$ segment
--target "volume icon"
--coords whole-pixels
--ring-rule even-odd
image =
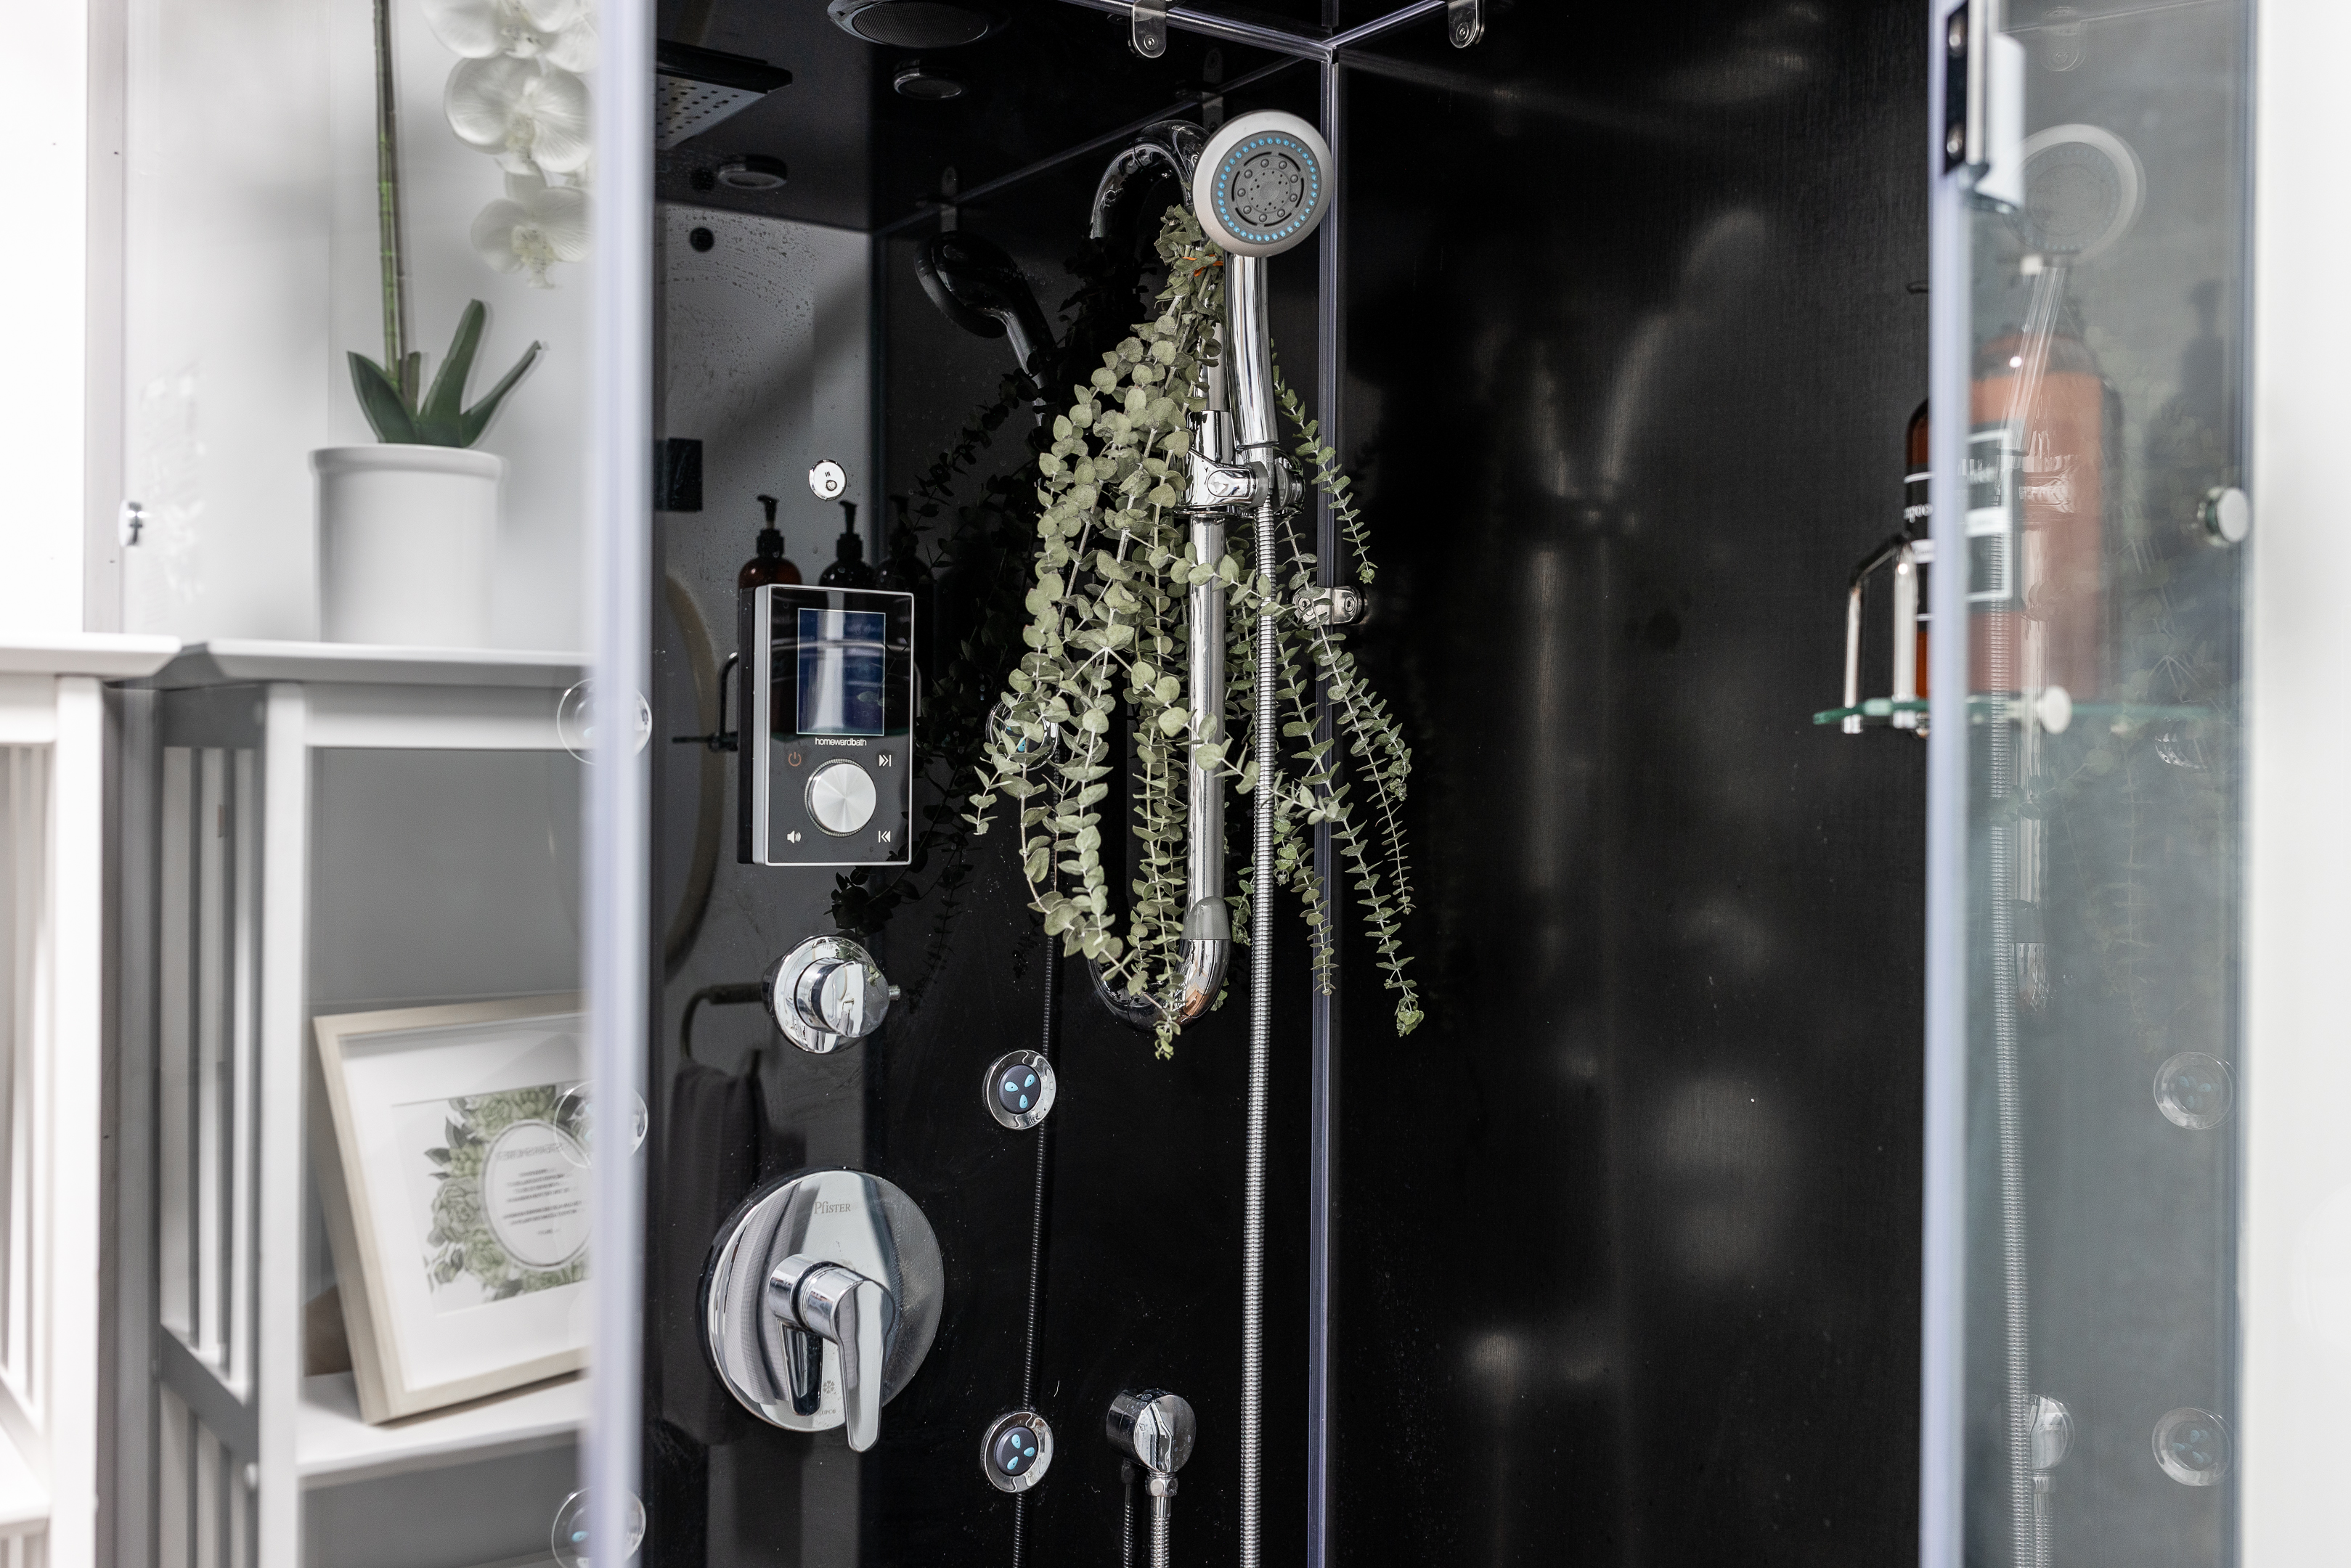
[[[802,835],[798,830],[789,831],[785,836],[788,842],[797,844],[802,841]]]

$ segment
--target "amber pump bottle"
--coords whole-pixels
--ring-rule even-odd
[[[756,498],[765,509],[765,524],[757,536],[756,555],[743,565],[737,575],[737,650],[746,656],[756,645],[755,611],[757,590],[767,585],[799,585],[804,580],[798,567],[785,556],[783,537],[776,526],[778,497],[760,494]],[[750,672],[746,668],[737,688],[737,713],[732,718],[747,732],[758,733],[760,727],[754,721]]]
[[[855,523],[856,504],[843,499],[840,504],[844,511],[844,530],[837,541],[835,560],[825,568],[819,580],[820,586],[869,589],[876,585],[874,568],[863,559],[862,538],[857,534]]]
[[[2064,319],[2044,333],[2012,332],[1978,349],[1971,390],[1971,416],[1977,435],[2018,424],[2007,440],[2022,447],[2004,457],[2001,483],[2015,492],[2009,499],[2018,529],[2010,569],[2013,598],[2008,606],[1977,612],[1970,642],[1971,685],[1976,691],[2007,692],[2062,685],[2076,702],[2103,694],[2108,654],[2104,567],[2110,444],[2118,425],[2118,402],[2080,332]]]
[[[757,536],[755,556],[742,566],[737,578],[738,590],[746,592],[768,584],[795,585],[803,580],[798,567],[784,556],[784,538],[776,525],[778,497],[763,495],[756,497],[765,510],[765,524]]]

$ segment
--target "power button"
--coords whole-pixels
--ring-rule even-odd
[[[815,768],[805,789],[808,813],[821,830],[833,836],[846,836],[859,831],[872,819],[878,799],[873,781],[862,768],[849,759],[836,758]]]

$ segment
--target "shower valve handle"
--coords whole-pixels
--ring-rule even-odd
[[[778,1266],[768,1281],[768,1307],[784,1324],[785,1376],[796,1412],[813,1415],[821,1401],[821,1340],[837,1347],[843,1419],[850,1448],[862,1452],[871,1448],[878,1437],[883,1366],[896,1334],[896,1301],[883,1284],[840,1265],[796,1254]]]

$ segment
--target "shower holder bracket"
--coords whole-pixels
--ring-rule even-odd
[[[1464,48],[1473,46],[1482,38],[1485,29],[1485,0],[1447,0],[1447,34],[1453,47]]]
[[[1133,0],[1130,14],[1130,41],[1134,53],[1146,58],[1159,58],[1166,49],[1167,0]]]
[[[1364,614],[1366,601],[1361,590],[1346,585],[1334,585],[1327,587],[1301,589],[1292,598],[1292,610],[1301,623],[1308,626],[1343,625],[1356,622]]]
[[[1196,507],[1209,508],[1252,505],[1259,484],[1257,471],[1250,466],[1225,464],[1205,456],[1196,456],[1192,462],[1189,504]]]

